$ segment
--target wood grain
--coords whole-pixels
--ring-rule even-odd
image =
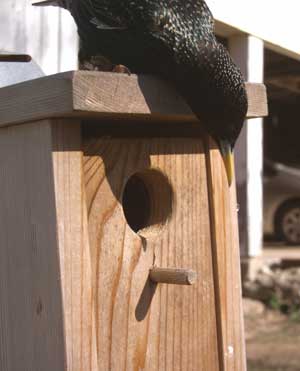
[[[60,284],[60,269],[56,231],[57,220],[56,216],[52,164],[51,124],[47,121],[0,130],[0,282],[0,371],[28,370],[35,371],[65,370],[64,315],[62,296]]]
[[[58,121],[54,122],[48,121],[14,127],[0,129],[0,192],[1,196],[0,213],[0,371],[29,370],[33,371],[46,370],[69,371],[98,370],[97,365],[94,318],[92,308],[91,263],[88,237],[86,204],[82,184],[82,154],[80,140],[80,123],[75,123],[71,126],[67,123]]]
[[[268,99],[266,87],[264,84],[256,83],[246,83],[247,94],[248,98],[248,108],[247,117],[248,119],[255,118],[264,117],[268,116]]]
[[[237,205],[236,196],[235,179],[229,189],[222,158],[216,144],[209,138],[207,142],[207,163],[208,185],[210,201],[210,217],[212,241],[212,249],[215,283],[219,347],[221,371],[246,371],[246,363],[243,314],[242,306],[239,241],[238,236]]]
[[[98,371],[140,370],[149,371],[219,371],[214,290],[207,182],[205,157],[202,142],[200,138],[143,139],[91,138],[84,141],[84,174],[86,193],[93,278],[94,308],[96,323],[96,333],[98,364]],[[122,208],[122,192],[129,177],[136,172],[143,172],[151,167],[164,174],[168,179],[174,193],[172,213],[167,220],[163,229],[159,229],[143,238],[132,231],[126,222]],[[155,264],[165,267],[188,267],[196,271],[202,278],[192,286],[156,285],[149,280],[149,269]]]
[[[57,230],[58,250],[60,261],[60,280],[62,292],[64,315],[64,333],[66,352],[66,371],[97,371],[97,364],[94,319],[92,291],[92,283],[91,260],[89,242],[85,194],[82,182],[83,180],[81,137],[81,131],[80,122],[75,122],[70,126],[65,120],[52,121],[52,147],[54,182],[56,212],[57,216]]]
[[[198,121],[184,101],[169,84],[153,76],[140,76],[111,73],[80,71],[73,71],[49,76],[0,89],[0,126],[4,126],[53,117],[72,117],[106,119],[110,117],[145,117],[152,123],[156,120],[179,122],[183,125]],[[249,103],[247,118],[267,116],[267,101],[265,85],[259,84],[248,84],[247,88]]]
[[[4,371],[22,370],[95,371],[143,370],[148,371],[242,371],[246,370],[243,328],[235,187],[229,189],[223,163],[216,145],[208,138],[204,151],[204,138],[116,138],[82,135],[80,121],[53,120],[0,129],[0,192],[1,196],[0,219],[0,369]],[[157,176],[143,176],[149,170],[164,175],[173,195],[150,202],[154,210],[150,224],[137,233],[133,232],[125,219],[122,203],[123,190],[129,178],[138,172],[145,181],[155,180],[155,184],[145,184],[148,189],[157,186]],[[149,270],[155,265],[162,267],[188,267],[202,277],[192,286],[157,285],[149,280]],[[164,198],[172,199],[171,213],[164,213]],[[164,182],[159,182],[159,193],[164,192]]]

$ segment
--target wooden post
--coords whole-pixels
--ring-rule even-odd
[[[229,190],[223,162],[214,142],[206,134],[187,106],[171,87],[153,77],[91,72],[69,72],[0,89],[0,371],[30,370],[83,371],[131,370],[245,371],[245,360],[241,301],[235,189],[233,185]],[[250,101],[248,116],[259,116],[266,114],[266,94],[264,86],[250,83],[247,87]],[[174,283],[194,283],[191,285],[155,284],[151,281]],[[173,267],[166,270],[154,267]]]
[[[262,179],[263,157],[263,121],[261,117],[254,120],[246,120],[244,127],[236,145],[235,153],[237,192],[239,208],[239,225],[241,252],[242,258],[253,257],[260,255],[262,250],[262,210],[263,206],[262,201]],[[258,83],[263,83],[264,55],[264,45],[263,41],[252,36],[241,35],[243,36],[234,36],[229,39],[229,46],[231,54],[241,69],[246,79],[251,82]]]

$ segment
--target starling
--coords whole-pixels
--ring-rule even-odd
[[[131,72],[155,74],[172,82],[191,108],[194,113],[204,124],[206,129],[219,145],[226,169],[229,184],[231,184],[233,173],[233,160],[232,151],[237,138],[241,130],[248,106],[244,81],[240,71],[234,63],[225,47],[216,38],[214,32],[214,19],[205,1],[200,0],[47,0],[35,5],[56,5],[69,10],[74,18],[77,25],[80,39],[79,59],[81,63],[89,62],[100,56],[108,59],[112,65],[125,65]]]

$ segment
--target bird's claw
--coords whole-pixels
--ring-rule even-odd
[[[96,71],[109,72],[120,73],[124,73],[126,74],[131,75],[131,71],[125,66],[120,64],[116,65],[114,65],[106,58],[102,56],[93,56],[88,59],[84,59],[80,64],[80,70]]]
[[[112,72],[119,73],[124,73],[129,75],[130,77],[131,73],[131,72],[126,66],[119,64],[120,65],[115,65],[113,69],[112,68]]]
[[[95,71],[99,71],[108,72],[112,71],[113,67],[112,63],[105,57],[101,56],[93,56],[88,59],[84,59],[80,64],[80,69],[82,70]]]

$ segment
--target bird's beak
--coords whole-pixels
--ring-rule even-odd
[[[226,173],[227,175],[228,185],[231,186],[234,174],[234,157],[232,151],[231,146],[229,142],[225,140],[219,140],[219,144],[221,153],[225,167]]]
[[[55,0],[45,0],[43,1],[32,3],[33,6],[59,6],[59,1]]]

